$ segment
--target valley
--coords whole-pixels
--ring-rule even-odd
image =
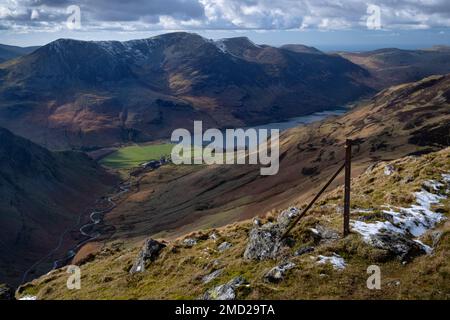
[[[124,41],[85,41],[60,39],[30,51],[11,48],[0,65],[0,128],[0,172],[0,226],[0,282],[18,287],[17,298],[60,299],[220,299],[222,288],[233,289],[233,298],[258,299],[439,298],[448,299],[448,188],[450,132],[450,49],[444,46],[420,50],[383,49],[369,52],[324,52],[303,45],[270,46],[256,44],[244,37],[210,40],[193,33],[177,32],[140,40]],[[280,171],[274,176],[261,176],[259,165],[175,165],[169,161],[155,165],[150,162],[169,155],[174,145],[168,139],[175,128],[192,128],[194,121],[203,121],[204,128],[280,128]],[[249,258],[253,236],[269,228],[281,228],[286,219],[299,212],[343,162],[345,139],[353,139],[352,186],[352,234],[347,238],[340,238],[343,174],[338,176],[325,195],[292,233],[292,246],[276,243],[283,250],[269,259]],[[383,234],[376,226],[387,226],[397,219],[411,219],[404,212],[416,212],[417,206],[434,218],[420,233]],[[367,263],[380,263],[388,274],[382,291],[370,293],[360,290]],[[63,289],[66,263],[80,266],[83,271],[83,290],[74,292]],[[432,267],[440,271],[423,281],[411,278],[408,273],[428,273]],[[397,241],[407,248],[407,253],[392,252]],[[147,262],[145,246],[159,249]],[[422,293],[413,287],[429,281]],[[373,236],[385,247],[373,246]],[[435,241],[434,232],[440,231],[439,241]],[[424,203],[423,194],[434,201]]]

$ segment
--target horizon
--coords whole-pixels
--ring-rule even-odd
[[[52,42],[63,39],[67,39],[79,41],[91,41],[95,42],[102,41],[116,41],[123,42],[137,40],[148,39],[163,35],[174,33],[185,33],[196,34],[208,39],[215,41],[234,38],[244,37],[258,45],[266,45],[276,47],[280,47],[286,45],[303,45],[315,48],[325,52],[342,51],[356,52],[361,51],[372,51],[382,49],[418,50],[425,50],[435,47],[444,46],[449,47],[450,43],[440,42],[410,43],[393,43],[369,44],[365,43],[361,44],[340,44],[336,45],[330,44],[321,44],[321,42],[312,43],[303,41],[296,41],[293,37],[291,42],[289,37],[285,42],[278,41],[272,42],[268,41],[264,42],[265,37],[253,37],[247,32],[241,32],[229,33],[228,36],[221,37],[219,36],[213,37],[207,32],[201,32],[189,30],[174,30],[155,33],[147,36],[143,34],[140,36],[128,35],[124,37],[111,37],[99,38],[74,35],[66,37],[57,37],[46,42],[42,43],[31,42],[24,45],[15,41],[7,42],[0,38],[0,45],[23,47],[37,47],[44,46]],[[259,41],[255,38],[261,39]]]

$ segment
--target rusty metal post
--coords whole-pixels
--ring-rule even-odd
[[[351,168],[352,146],[352,140],[348,139],[347,138],[345,146],[346,150],[345,155],[345,176],[344,199],[344,219],[343,234],[345,238],[350,232],[350,228],[349,224],[350,220],[350,204],[351,182]]]

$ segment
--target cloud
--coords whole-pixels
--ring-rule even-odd
[[[371,1],[345,0],[132,0],[128,1],[118,0],[77,0],[0,0],[0,25],[4,28],[23,30],[56,29],[61,28],[67,19],[66,7],[73,4],[80,6],[82,15],[82,30],[120,30],[124,31],[155,30],[172,30],[176,29],[195,30],[207,29],[212,30],[300,30],[313,29],[326,30],[359,29],[366,28],[366,22],[368,17],[367,8],[369,4],[379,6],[381,11],[381,22],[383,29],[421,29],[450,27],[450,0],[377,0]]]

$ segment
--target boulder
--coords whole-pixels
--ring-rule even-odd
[[[277,283],[284,279],[285,276],[288,271],[292,269],[296,266],[294,263],[290,262],[286,262],[273,268],[268,272],[264,275],[264,280],[269,281],[267,282]]]
[[[144,272],[148,262],[151,262],[156,260],[161,250],[166,247],[166,245],[157,241],[153,239],[147,239],[135,262],[130,270],[131,274],[139,272]]]
[[[207,291],[203,296],[203,300],[235,300],[236,296],[235,290],[239,287],[245,283],[245,279],[241,276],[238,276],[227,283],[213,288]]]
[[[0,300],[14,300],[14,291],[12,288],[5,284],[0,284]]]
[[[389,230],[385,230],[376,234],[371,234],[367,241],[371,245],[377,248],[386,250],[392,254],[396,256],[402,261],[408,260],[415,257],[426,253],[427,252],[425,248],[422,244],[407,237],[399,233]]]
[[[232,244],[228,242],[224,242],[222,243],[218,246],[218,250],[221,252],[222,252],[231,248],[232,246]]]
[[[279,215],[276,222],[270,222],[263,225],[262,226],[254,225],[253,229],[250,231],[248,244],[244,253],[244,258],[251,260],[258,260],[275,259],[279,254],[281,250],[286,244],[285,240],[280,239],[290,224],[295,218],[299,214],[299,210],[296,208],[290,208]]]

